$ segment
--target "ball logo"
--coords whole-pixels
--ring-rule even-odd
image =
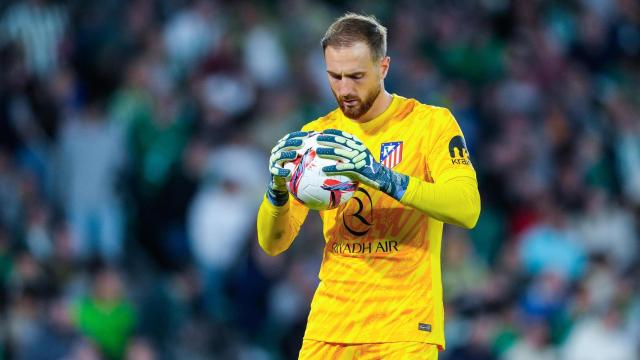
[[[302,202],[298,197],[298,190],[302,176],[305,170],[310,167],[311,164],[316,155],[315,151],[312,149],[308,149],[303,155],[294,160],[295,170],[292,175],[290,182],[291,182],[291,192],[293,196]]]
[[[349,204],[353,203],[357,204],[357,208],[355,212],[348,212],[349,208],[343,212],[343,225],[353,236],[362,236],[368,233],[373,223],[373,203],[370,195],[364,188],[358,188],[355,194],[349,202]]]
[[[449,143],[449,153],[451,158],[452,164],[466,165],[470,165],[469,155],[464,138],[459,135],[452,137]]]
[[[349,181],[342,182],[338,180],[332,179],[326,179],[321,187],[323,190],[330,191],[330,200],[329,207],[333,208],[340,204],[341,198],[343,193],[348,192],[352,192],[356,190],[356,183]]]

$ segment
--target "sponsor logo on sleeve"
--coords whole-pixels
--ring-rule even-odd
[[[457,165],[470,165],[469,154],[465,141],[463,137],[459,135],[452,137],[449,143],[449,153],[451,158],[452,164]]]

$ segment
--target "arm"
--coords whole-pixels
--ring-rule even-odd
[[[257,224],[258,241],[262,249],[271,256],[277,255],[289,248],[297,234],[308,213],[308,209],[295,201],[291,200],[286,187],[286,182],[291,176],[290,170],[283,168],[284,164],[295,159],[297,155],[296,150],[302,146],[302,139],[308,134],[304,132],[293,132],[280,139],[272,151],[269,162],[271,178],[258,213]]]
[[[322,169],[329,174],[342,174],[379,190],[394,198],[403,204],[421,211],[438,220],[467,228],[475,227],[480,211],[480,201],[475,172],[472,167],[462,133],[456,121],[448,110],[444,109],[432,119],[432,126],[426,139],[425,156],[431,172],[424,175],[428,181],[394,171],[377,162],[363,143],[352,135],[333,129],[327,130],[318,138],[318,142],[329,147],[317,149],[317,154],[322,157],[339,160],[342,162]]]
[[[480,212],[480,196],[475,178],[464,176],[459,176],[435,183],[430,183],[411,176],[406,191],[400,201],[404,205],[414,208],[421,211],[438,220],[463,227],[469,229],[474,227],[478,219]]]
[[[467,228],[473,228],[479,217],[481,204],[475,171],[471,163],[464,136],[457,122],[449,110],[442,108],[434,112],[430,121],[431,127],[424,139],[425,156],[428,167],[427,181],[411,177],[406,192],[399,200],[403,204],[420,210],[441,221]]]
[[[372,157],[368,156],[369,161],[364,161],[361,173],[356,179],[383,192],[399,201],[403,204],[421,211],[438,220],[466,228],[474,228],[480,213],[480,198],[474,173],[447,177],[441,176],[436,183],[429,182],[394,171],[375,162]],[[352,171],[341,171],[339,167],[348,167],[350,163],[346,163],[329,167],[324,171],[330,173],[342,173],[346,175],[355,173]],[[341,154],[341,149],[319,150],[318,154],[332,154],[325,157],[338,158],[335,153]]]
[[[288,249],[295,238],[308,213],[308,209],[291,199],[281,206],[276,206],[265,196],[259,209],[257,223],[258,240],[261,247],[267,254],[274,256],[279,254]]]

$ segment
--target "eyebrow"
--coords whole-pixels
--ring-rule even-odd
[[[367,72],[363,71],[356,71],[352,73],[348,73],[340,74],[327,70],[327,73],[332,76],[337,77],[343,77],[341,76],[350,77],[354,77],[359,75],[363,75]]]

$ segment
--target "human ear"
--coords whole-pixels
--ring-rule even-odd
[[[385,78],[388,72],[390,64],[390,60],[391,60],[389,56],[384,56],[380,61],[380,78],[383,79]]]

